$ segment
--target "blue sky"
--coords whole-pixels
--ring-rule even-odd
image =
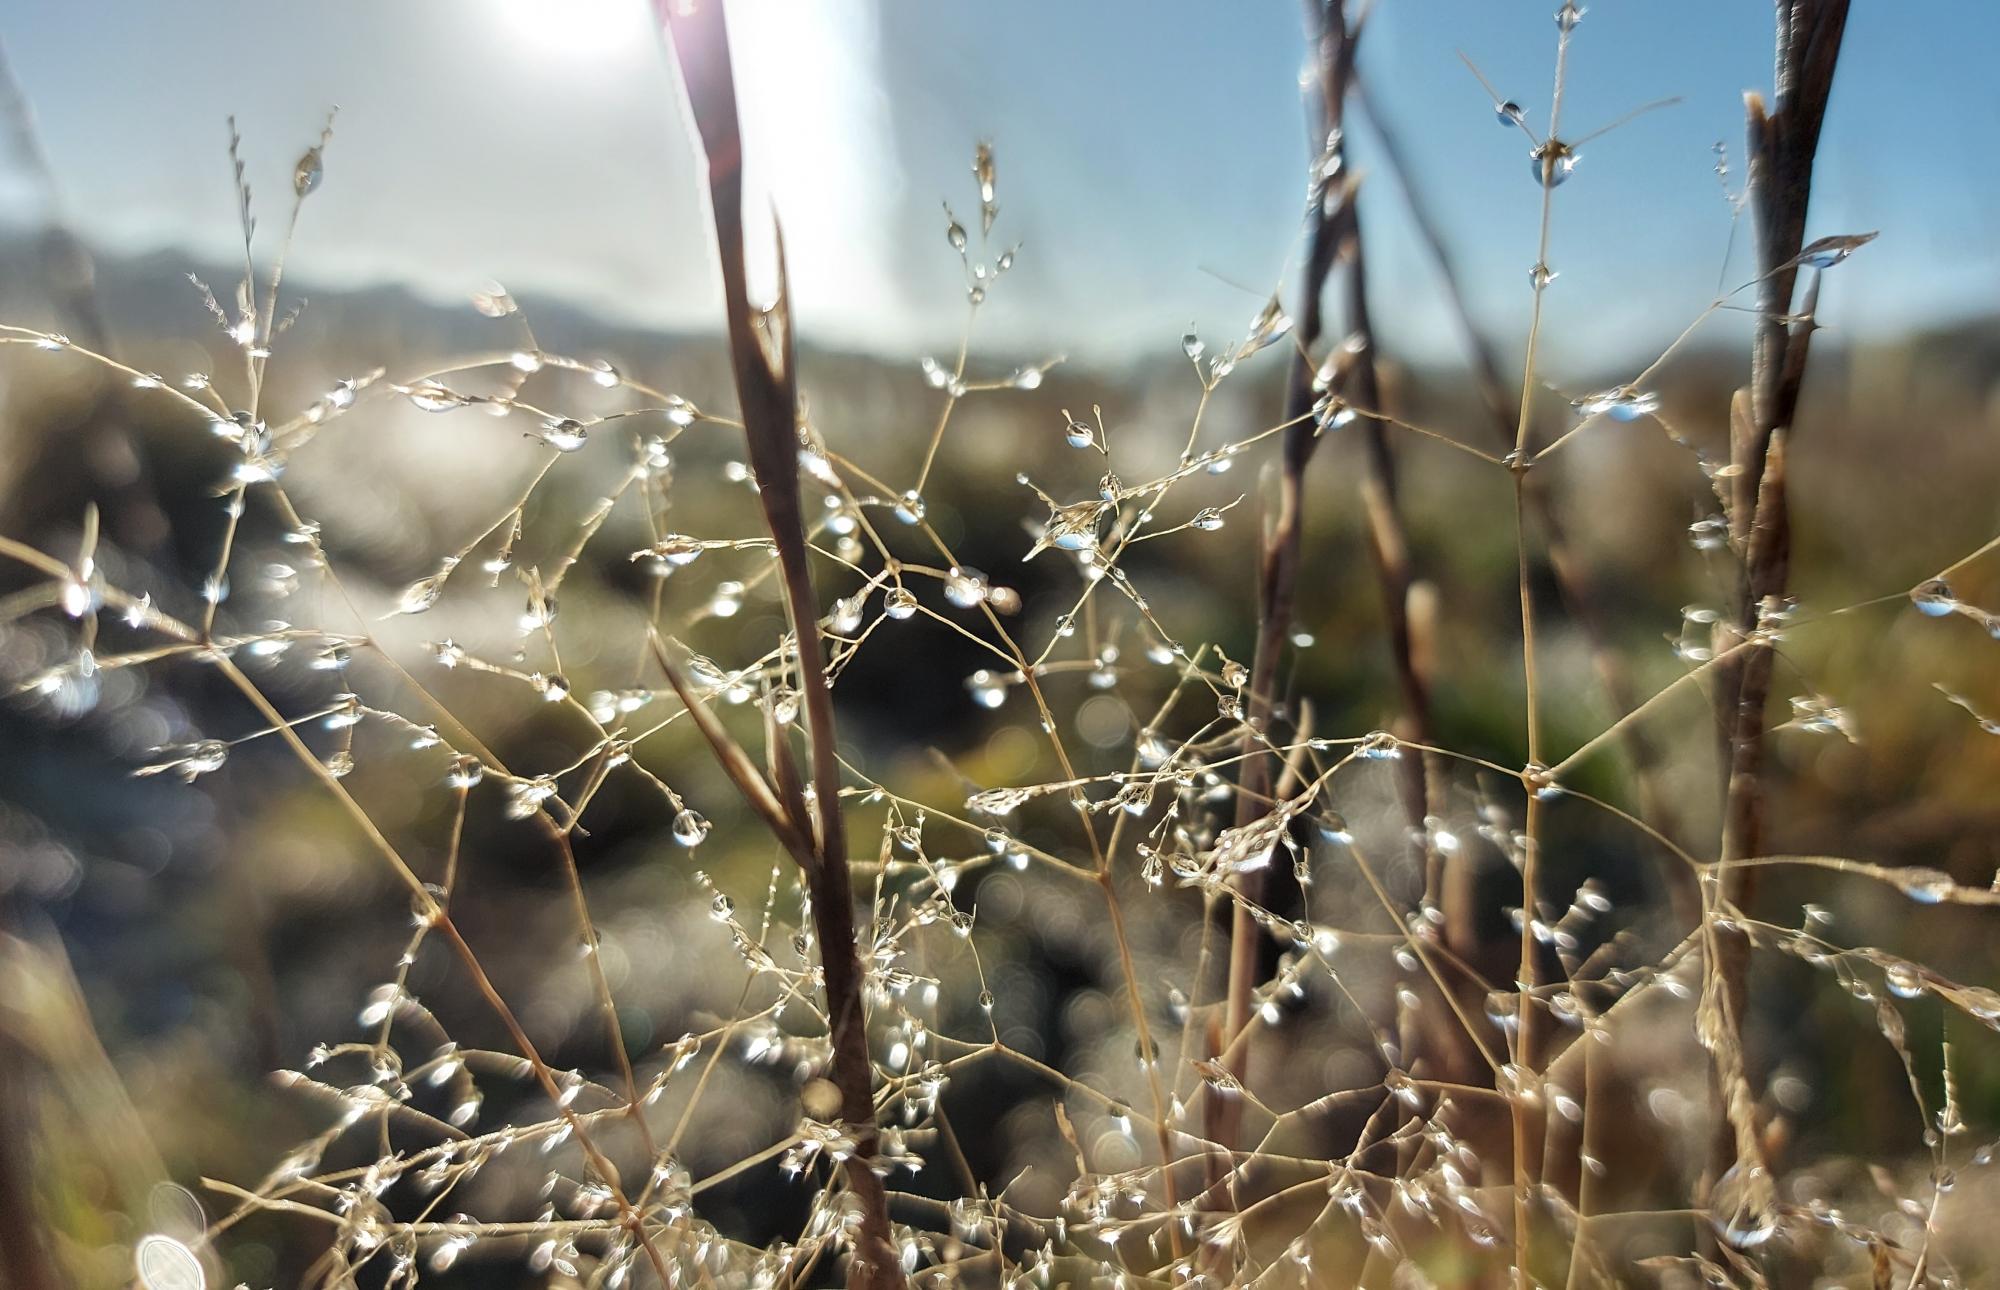
[[[1300,7],[1291,1],[1030,0],[986,6],[930,0],[740,0],[731,7],[742,47],[751,153],[786,227],[802,329],[821,340],[905,357],[953,338],[964,307],[938,201],[972,207],[968,163],[974,140],[993,139],[1000,159],[1001,237],[1026,248],[980,325],[994,344],[1100,357],[1173,352],[1188,320],[1219,339],[1242,328],[1262,292],[1285,279],[1303,191]],[[341,108],[324,187],[307,206],[290,271],[304,282],[402,281],[437,299],[458,299],[495,277],[528,302],[555,294],[633,320],[693,327],[715,318],[715,286],[677,93],[642,0],[352,0],[338,5],[86,0],[6,9],[0,37],[34,107],[73,222],[104,246],[228,259],[235,239],[222,118],[240,118],[267,229],[278,226],[292,163],[333,103]],[[1645,356],[1711,298],[1730,228],[1710,145],[1741,149],[1743,90],[1770,82],[1770,5],[1750,0],[1599,0],[1577,32],[1563,126],[1573,136],[1668,94],[1685,100],[1592,143],[1556,200],[1552,350],[1581,364]],[[1857,1],[1822,153],[1812,233],[1883,231],[1828,287],[1827,320],[1864,333],[1988,311],[2000,297],[1999,99],[1988,73],[2000,12],[1992,0]],[[1522,135],[1501,129],[1459,50],[1545,126],[1556,35],[1551,0],[1379,0],[1364,47],[1363,69],[1403,138],[1464,269],[1476,310],[1495,335],[1517,337],[1525,317],[1539,200]],[[1454,352],[1433,276],[1403,226],[1401,196],[1357,133],[1378,310],[1389,342],[1428,358]],[[0,220],[32,223],[44,201],[10,157],[0,169]]]

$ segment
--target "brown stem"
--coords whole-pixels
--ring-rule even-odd
[[[846,1184],[862,1206],[861,1229],[847,1284],[860,1290],[905,1283],[890,1232],[886,1193],[874,1166],[878,1142],[862,986],[842,813],[834,715],[819,640],[819,607],[811,573],[800,500],[796,382],[791,322],[785,293],[782,236],[778,244],[779,296],[771,310],[755,311],[749,301],[742,220],[742,150],[726,23],[719,0],[658,0],[657,12],[669,33],[706,163],[724,290],[730,351],[750,460],[780,567],[811,748],[812,810],[796,792],[786,794],[795,832],[811,843],[811,862],[804,867],[822,959],[832,1046],[832,1078],[857,1147],[845,1170]]]
[[[1778,0],[1774,100],[1768,112],[1760,94],[1748,93],[1748,200],[1759,239],[1758,314],[1750,386],[1738,394],[1732,417],[1732,462],[1736,476],[1731,506],[1732,535],[1743,562],[1732,623],[1738,639],[1753,642],[1719,677],[1717,694],[1726,776],[1721,858],[1725,863],[1757,853],[1762,845],[1765,799],[1763,770],[1767,704],[1774,660],[1770,647],[1756,637],[1767,601],[1784,595],[1791,561],[1785,458],[1803,379],[1817,296],[1817,270],[1801,312],[1793,304],[1809,203],[1815,154],[1847,17],[1850,0]],[[1725,1040],[1718,1048],[1717,1092],[1726,1114],[1710,1153],[1712,1179],[1733,1163],[1755,1164],[1758,1150],[1741,1063],[1740,1033],[1748,998],[1749,945],[1740,933],[1716,931],[1714,976]],[[1720,895],[1727,904],[1749,900],[1756,869],[1724,869]]]
[[[1344,0],[1307,0],[1308,24],[1315,37],[1317,111],[1308,134],[1316,155],[1334,160],[1308,215],[1307,252],[1295,329],[1297,345],[1289,373],[1277,513],[1263,545],[1259,580],[1258,629],[1247,696],[1243,767],[1239,778],[1235,825],[1250,825],[1267,812],[1274,772],[1271,757],[1257,754],[1255,744],[1271,724],[1284,644],[1291,634],[1303,531],[1304,473],[1319,440],[1313,352],[1325,331],[1323,296],[1333,266],[1343,260],[1349,268],[1344,302],[1354,342],[1333,373],[1332,392],[1367,412],[1381,409],[1381,393],[1367,304],[1358,212],[1344,170],[1345,151],[1340,136],[1365,13],[1349,22]],[[1368,417],[1364,502],[1404,710],[1404,735],[1424,743],[1429,739],[1427,684],[1416,660],[1408,611],[1410,579],[1406,540],[1395,502],[1394,464],[1383,423]],[[1239,1039],[1249,1023],[1264,933],[1243,903],[1233,912],[1224,1033],[1229,1068],[1240,1081],[1246,1075],[1249,1045]],[[1225,1149],[1234,1145],[1241,1101],[1212,1098],[1208,1109],[1212,1138]],[[1421,757],[1407,760],[1405,794],[1414,822],[1425,815],[1425,773]],[[1246,902],[1261,904],[1265,875],[1253,871],[1239,880]]]

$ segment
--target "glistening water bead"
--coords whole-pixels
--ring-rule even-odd
[[[219,770],[225,763],[229,754],[229,746],[220,740],[204,739],[190,746],[180,766],[185,778],[191,780],[200,775]]]
[[[1554,188],[1564,183],[1573,171],[1577,163],[1577,155],[1569,145],[1557,139],[1551,138],[1531,150],[1531,172],[1539,183],[1548,188]]]
[[[1871,232],[1863,234],[1830,236],[1817,239],[1804,247],[1798,258],[1798,264],[1816,269],[1825,269],[1841,263],[1860,247],[1875,239],[1876,233]]]
[[[443,413],[465,406],[467,399],[434,381],[426,380],[417,382],[402,391],[413,406],[423,411],[434,413]]]
[[[1913,605],[1922,614],[1932,617],[1947,617],[1958,609],[1959,603],[1948,583],[1943,578],[1933,578],[1919,585],[1909,593]]]
[[[1579,415],[1586,418],[1602,415],[1618,421],[1632,421],[1657,411],[1660,405],[1658,394],[1625,386],[1597,392],[1575,400],[1572,405]]]
[[[671,830],[674,841],[684,847],[695,847],[707,838],[712,826],[704,816],[691,808],[683,807],[675,816],[672,822]]]
[[[587,441],[588,429],[583,423],[571,418],[549,418],[543,422],[538,436],[545,443],[563,453],[573,452],[583,447]]]

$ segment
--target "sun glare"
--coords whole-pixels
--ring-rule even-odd
[[[494,0],[510,29],[524,45],[552,58],[568,60],[609,60],[638,51],[649,51],[658,43],[651,26],[651,7],[643,0]]]

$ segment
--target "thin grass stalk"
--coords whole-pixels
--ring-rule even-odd
[[[1498,354],[1473,316],[1455,262],[1410,167],[1398,131],[1374,103],[1364,78],[1358,78],[1355,91],[1376,135],[1380,152],[1403,192],[1412,225],[1438,273],[1467,353],[1474,383],[1498,443],[1511,450],[1520,414],[1519,402],[1503,379]],[[1630,714],[1643,701],[1610,641],[1600,604],[1583,563],[1573,552],[1564,524],[1547,490],[1531,481],[1525,495],[1542,538],[1548,566],[1563,604],[1585,637],[1598,679],[1619,720]],[[1641,816],[1669,838],[1679,836],[1679,814],[1672,805],[1672,795],[1658,782],[1665,759],[1654,739],[1634,725],[1625,725],[1619,734],[1632,769]],[[1677,916],[1690,926],[1701,914],[1693,873],[1674,863],[1667,870],[1666,885]],[[1445,906],[1447,937],[1459,953],[1471,953],[1476,948],[1447,898]]]
[[[797,649],[797,668],[811,751],[812,810],[808,813],[801,793],[785,794],[795,831],[811,842],[811,863],[804,866],[821,954],[832,1044],[831,1076],[840,1093],[842,1117],[857,1143],[844,1171],[848,1188],[861,1205],[861,1225],[847,1284],[857,1290],[899,1286],[904,1282],[891,1234],[884,1185],[874,1169],[878,1138],[843,817],[833,708],[819,643],[819,605],[811,574],[799,483],[796,370],[784,277],[782,236],[777,245],[779,296],[770,310],[756,310],[749,300],[742,216],[742,147],[726,23],[720,0],[659,0],[657,12],[669,34],[706,165],[723,284],[731,362],[760,502],[776,549],[789,623]]]
[[[1736,637],[1750,645],[1719,677],[1718,696],[1726,778],[1721,858],[1725,866],[1761,851],[1767,792],[1764,769],[1767,706],[1775,658],[1770,643],[1759,635],[1770,607],[1782,600],[1788,583],[1791,551],[1785,461],[1806,366],[1818,286],[1816,270],[1801,310],[1794,307],[1816,152],[1848,13],[1849,0],[1777,0],[1774,98],[1770,109],[1756,91],[1746,94],[1748,175],[1747,198],[1758,237],[1758,315],[1749,385],[1733,400],[1731,535],[1743,559],[1732,625]],[[1730,1167],[1763,1166],[1741,1053],[1741,1028],[1748,1003],[1749,943],[1739,933],[1717,931],[1713,979],[1720,1030],[1714,1041],[1718,1095],[1726,1113],[1711,1150],[1711,1184]],[[1724,868],[1717,895],[1725,907],[1743,904],[1754,895],[1755,869]]]

